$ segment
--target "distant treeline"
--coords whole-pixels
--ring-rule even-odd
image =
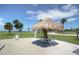
[[[72,28],[70,29],[65,29],[65,31],[74,31],[75,32],[79,31],[79,28]]]

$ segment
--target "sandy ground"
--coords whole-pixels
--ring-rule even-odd
[[[76,54],[72,52],[76,49],[75,48],[77,45],[65,42],[56,40],[53,40],[58,43],[59,44],[57,44],[53,46],[42,47],[42,46],[35,44],[31,43],[37,40],[38,40],[40,39],[30,38],[20,38],[19,40],[15,40],[11,39],[0,40],[0,42],[5,44],[5,47],[0,51],[0,55],[76,55]]]

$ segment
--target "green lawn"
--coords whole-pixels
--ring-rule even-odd
[[[76,32],[70,31],[66,31],[61,33],[67,34],[76,34]],[[62,32],[55,31],[56,33],[60,33]]]
[[[52,36],[54,35],[49,35],[49,39],[50,38],[54,37],[55,39],[65,41],[76,44],[79,44],[79,39],[78,39],[74,36],[64,36],[56,35]],[[0,40],[3,39],[10,39],[14,38],[17,33],[18,32],[11,32],[11,35],[8,34],[8,32],[0,32]],[[28,38],[31,37],[29,38],[34,37],[34,33],[32,32],[20,32],[19,34],[21,39],[22,38]],[[42,37],[43,35],[43,34],[39,32],[38,34],[37,32],[37,37]]]
[[[50,35],[48,36],[50,37],[54,37],[55,39],[64,41],[76,44],[79,44],[79,39],[75,36],[67,36],[55,35],[54,36]]]
[[[11,35],[8,34],[8,32],[0,32],[0,39],[10,39],[14,37],[16,33],[17,32],[11,32]]]
[[[34,32],[11,32],[10,36],[8,33],[9,32],[0,32],[0,39],[10,39],[14,38],[17,34],[19,34],[20,38],[25,38],[34,37]],[[38,34],[37,32],[37,37],[39,37],[43,36],[43,34],[39,32]]]

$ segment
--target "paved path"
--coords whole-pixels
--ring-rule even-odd
[[[58,44],[54,46],[44,47],[36,46],[38,45],[31,43],[37,40],[39,39],[31,38],[20,38],[19,40],[15,41],[10,39],[0,40],[0,42],[5,44],[5,47],[0,51],[0,55],[7,55],[5,54],[10,55],[18,55],[16,54],[23,55],[49,55],[47,54],[54,55],[64,55],[62,54],[67,55],[74,55],[76,54],[72,52],[76,49],[75,48],[77,45],[65,42],[56,40],[53,40],[58,43]]]
[[[58,33],[50,32],[47,34],[54,35],[58,35],[69,36],[76,36],[76,34],[64,34]]]

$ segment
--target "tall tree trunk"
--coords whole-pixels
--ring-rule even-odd
[[[65,31],[66,30],[61,31],[64,33]],[[64,24],[63,22],[63,26],[64,28]]]
[[[44,33],[44,38],[47,39],[48,37],[47,33],[47,29],[42,29],[43,35]]]
[[[10,32],[11,32],[9,28],[9,34],[10,36]]]

